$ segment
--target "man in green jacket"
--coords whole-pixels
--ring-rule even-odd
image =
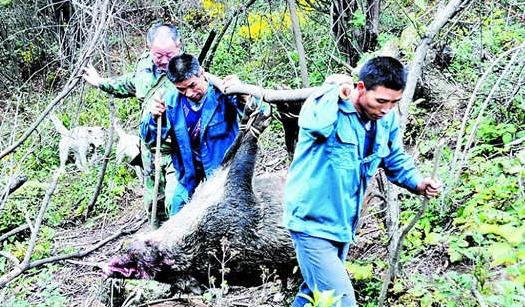
[[[84,68],[83,78],[90,84],[119,98],[136,97],[141,103],[142,114],[145,110],[149,110],[149,106],[158,95],[176,90],[174,84],[167,79],[166,72],[168,63],[171,58],[182,53],[182,44],[180,32],[173,24],[158,23],[154,25],[148,30],[146,42],[149,50],[140,57],[133,71],[120,77],[110,78],[103,78],[91,64]],[[148,213],[152,205],[155,172],[154,163],[155,143],[147,147],[141,143],[141,157],[143,168],[143,180],[145,188],[144,197],[144,206]],[[169,209],[170,192],[169,187],[165,187],[165,176],[172,171],[170,152],[172,147],[171,140],[164,140],[161,149],[161,178],[159,188],[159,200],[166,200],[164,204]],[[165,219],[166,214],[165,210],[157,210],[160,220]]]

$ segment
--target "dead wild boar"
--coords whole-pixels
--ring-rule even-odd
[[[139,236],[122,255],[111,260],[105,269],[107,276],[140,279],[152,279],[166,283],[175,284],[182,280],[189,280],[208,285],[210,276],[219,276],[222,256],[230,259],[226,262],[227,271],[225,277],[229,285],[253,286],[261,283],[262,268],[266,268],[283,278],[290,276],[296,263],[294,249],[288,232],[282,225],[282,203],[285,177],[285,173],[264,175],[253,179],[253,174],[257,149],[257,133],[252,133],[241,129],[238,136],[220,169],[208,180],[198,187],[189,203],[178,213],[156,230]],[[250,131],[260,132],[269,125],[269,116],[261,113],[252,113]],[[221,247],[225,239],[229,244],[225,253]],[[246,116],[241,123],[248,121]]]

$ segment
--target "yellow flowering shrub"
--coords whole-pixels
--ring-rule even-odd
[[[185,21],[191,25],[196,28],[206,26],[214,22],[221,22],[224,17],[226,12],[225,5],[222,1],[204,0],[201,2],[196,4],[196,6],[187,9],[183,17]]]
[[[224,17],[225,11],[225,4],[219,1],[207,0],[203,0],[203,2],[202,6],[209,18],[213,20],[216,19],[220,19]]]
[[[281,13],[275,12],[270,14],[264,15],[253,13],[249,13],[247,25],[241,26],[238,31],[239,36],[245,39],[257,40],[266,38],[272,35],[274,32],[287,31],[291,28],[291,18],[289,12]],[[305,22],[305,14],[299,10],[297,13],[300,24],[301,23]]]

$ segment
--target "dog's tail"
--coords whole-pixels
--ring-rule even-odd
[[[57,118],[55,114],[50,114],[50,118],[58,132],[62,135],[68,135],[69,133],[69,131],[58,118]]]

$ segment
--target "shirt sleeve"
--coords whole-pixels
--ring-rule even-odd
[[[322,86],[319,91],[317,91],[308,98],[301,109],[298,123],[300,128],[309,135],[315,138],[321,137],[326,139],[332,132],[336,123],[339,107],[339,87],[336,85],[327,84]]]
[[[124,98],[131,97],[135,96],[136,91],[135,82],[135,73],[129,73],[122,76],[114,78],[107,78],[103,79],[103,80],[99,86],[100,89],[108,93],[113,95],[118,98]]]
[[[411,156],[410,156],[404,152],[401,139],[397,114],[394,113],[392,120],[388,143],[390,151],[389,155],[383,159],[383,167],[387,176],[390,181],[411,191],[411,192],[415,192],[418,184],[422,179],[422,177],[417,169]]]

